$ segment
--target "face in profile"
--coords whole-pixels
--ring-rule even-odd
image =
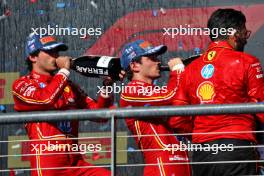
[[[243,28],[241,30],[237,31],[236,35],[235,33],[236,40],[236,44],[235,48],[238,52],[239,51],[243,52],[244,50],[244,48],[247,43],[247,39],[250,37],[251,31],[247,30],[245,26],[243,26]]]
[[[146,77],[153,79],[156,79],[160,77],[160,60],[156,57],[158,56],[143,56],[141,62],[141,74],[142,74]]]
[[[36,60],[36,64],[35,64],[37,68],[46,72],[52,72],[56,70],[57,69],[56,60],[59,56],[59,54],[57,50],[49,50],[47,51],[40,51],[37,57],[39,57]]]

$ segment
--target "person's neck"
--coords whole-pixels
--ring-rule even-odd
[[[41,75],[45,75],[50,76],[51,74],[51,73],[41,69],[37,68],[35,68],[33,67],[34,72],[35,72]]]
[[[134,75],[132,79],[132,80],[136,80],[145,82],[149,84],[152,84],[153,83],[153,79],[149,78],[139,75]]]
[[[230,40],[227,40],[227,43],[233,47],[231,48],[235,48],[236,45],[234,41]]]

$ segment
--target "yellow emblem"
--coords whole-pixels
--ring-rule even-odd
[[[216,55],[216,51],[210,51],[207,56],[207,58],[209,61],[213,60],[213,59]]]
[[[201,102],[209,102],[213,101],[213,99],[215,95],[215,89],[213,83],[209,81],[206,81],[202,83],[198,86],[197,92],[197,96],[200,98]]]
[[[64,89],[65,92],[69,93],[70,91],[70,89],[67,85]]]

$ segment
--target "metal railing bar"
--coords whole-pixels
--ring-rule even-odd
[[[237,114],[247,114],[264,113],[264,104],[260,103],[246,103],[244,104],[229,104],[199,105],[177,106],[148,107],[147,110],[145,107],[127,108],[108,109],[92,110],[87,109],[78,110],[56,111],[46,111],[7,113],[0,115],[0,124],[23,123],[30,122],[49,121],[72,120],[81,120],[108,119],[114,116],[117,118],[125,118],[129,117],[138,118],[155,118],[173,116],[183,116],[202,115]]]

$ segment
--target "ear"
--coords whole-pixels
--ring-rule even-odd
[[[130,68],[132,72],[139,72],[140,68],[140,63],[135,62],[131,62],[130,64]]]
[[[33,63],[35,63],[36,62],[38,57],[33,55],[34,56],[31,55],[27,58]]]

